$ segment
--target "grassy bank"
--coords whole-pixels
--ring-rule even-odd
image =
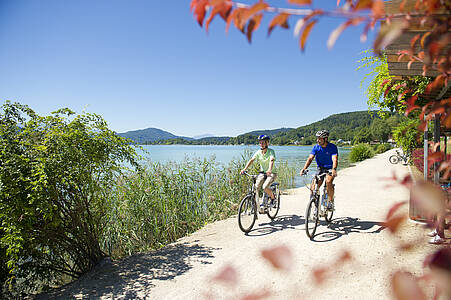
[[[101,246],[106,254],[114,258],[120,258],[138,252],[159,248],[199,229],[207,223],[226,218],[236,213],[238,203],[247,191],[250,180],[245,176],[240,176],[239,172],[250,157],[250,153],[245,152],[240,159],[232,161],[225,167],[219,167],[215,159],[187,159],[180,163],[156,163],[148,162],[144,170],[140,172],[130,172],[117,178],[117,185],[109,189],[110,208],[106,217],[107,226],[102,233],[101,240]],[[282,188],[294,188],[294,178],[297,172],[285,162],[279,162],[276,167],[278,177],[277,181],[281,183]],[[250,172],[258,172],[256,168]]]

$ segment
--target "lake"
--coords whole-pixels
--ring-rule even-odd
[[[153,162],[180,162],[186,159],[195,158],[205,158],[209,159],[214,158],[220,164],[226,166],[231,160],[238,159],[247,151],[253,153],[259,149],[259,145],[169,145],[142,145],[143,149],[148,153],[138,151],[144,158],[149,159]],[[291,166],[299,170],[304,166],[305,162],[309,155],[313,146],[270,146],[276,153],[276,164],[281,161],[285,161]],[[339,169],[349,166],[349,156],[350,148],[339,147]],[[297,187],[304,185],[301,178],[297,175],[296,182]],[[316,169],[316,163],[313,162],[309,169]]]

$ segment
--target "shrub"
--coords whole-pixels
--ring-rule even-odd
[[[354,146],[351,151],[349,157],[350,161],[353,162],[357,162],[362,161],[368,158],[370,158],[374,156],[374,151],[369,144],[359,144],[355,146]]]
[[[375,150],[376,154],[384,153],[385,152],[391,149],[391,145],[389,144],[381,144],[377,145],[377,146]]]
[[[74,113],[68,109],[62,109],[46,117],[39,116],[27,106],[14,103],[6,102],[0,109],[0,249],[6,249],[6,258],[2,255],[2,260],[7,260],[9,286],[23,293],[33,293],[43,285],[61,283],[61,279],[67,277],[76,278],[96,265],[105,255],[100,246],[99,237],[105,226],[105,217],[108,207],[107,191],[111,188],[114,177],[119,171],[123,160],[136,166],[136,152],[126,139],[120,137],[107,128],[105,121],[99,116],[90,114],[72,116]]]

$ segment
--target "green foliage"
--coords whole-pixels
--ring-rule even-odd
[[[358,162],[370,158],[374,156],[374,151],[369,144],[359,144],[355,146],[354,146],[351,151],[349,157],[350,161],[353,162]]]
[[[99,115],[85,114],[76,116],[68,109],[63,109],[41,118],[26,106],[15,103],[5,102],[0,111],[0,215],[1,249],[6,249],[7,266],[10,286],[25,293],[35,290],[33,284],[38,282],[46,284],[59,280],[63,276],[77,277],[89,270],[105,255],[100,246],[99,239],[107,221],[105,217],[109,208],[108,192],[114,183],[113,179],[120,169],[121,162],[126,161],[135,166],[136,154],[129,142],[108,129],[104,120]]]
[[[422,132],[418,131],[418,128],[420,121],[419,119],[410,120],[410,119],[400,123],[393,131],[393,139],[396,141],[397,145],[401,147],[405,152],[409,153],[415,148],[421,147],[421,136]]]
[[[380,154],[385,152],[391,149],[392,148],[390,144],[386,143],[384,144],[380,144],[376,145],[376,146],[375,150],[376,154]]]
[[[367,143],[372,141],[372,135],[370,129],[364,127],[359,130],[355,136],[353,142],[354,144],[363,143]]]
[[[362,88],[366,80],[370,80],[365,93],[368,98],[367,102],[370,110],[375,109],[379,110],[379,115],[383,118],[389,117],[390,113],[396,112],[401,113],[405,112],[406,106],[404,101],[410,96],[422,94],[425,90],[427,85],[431,82],[431,78],[422,76],[414,76],[408,79],[393,81],[394,76],[389,75],[387,59],[386,55],[376,56],[372,51],[368,50],[363,52],[366,56],[360,60],[361,65],[356,69],[370,69],[370,72],[365,75],[360,83]],[[419,105],[426,103],[426,99],[420,97],[415,104]],[[412,91],[405,94],[402,94],[407,91]],[[400,98],[398,97],[404,95]]]

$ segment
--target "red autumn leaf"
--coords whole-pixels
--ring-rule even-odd
[[[209,25],[215,16],[218,14],[225,20],[227,21],[227,19],[232,9],[232,5],[229,1],[225,0],[221,0],[221,1],[216,0],[217,4],[215,6],[213,3],[215,2],[212,2],[213,7],[211,14],[206,23],[206,31],[208,31]]]
[[[380,18],[385,15],[384,4],[385,3],[381,0],[374,0],[372,6],[372,13],[373,17],[377,19]]]
[[[242,32],[244,33],[244,23],[242,27],[241,24],[242,24],[241,20],[242,16],[246,9],[247,8],[241,8],[241,7],[232,11],[227,19],[226,32],[228,31],[230,24],[233,21],[236,27],[237,28]]]
[[[420,41],[420,44],[422,48],[424,48],[425,42],[425,41],[427,38],[431,33],[429,30],[427,33],[426,31],[425,35],[424,33]]]
[[[390,219],[396,212],[399,208],[407,203],[407,201],[401,201],[403,202],[399,202],[393,205],[389,210],[386,217],[386,220]]]
[[[241,22],[243,23],[243,27],[244,25],[250,18],[256,14],[269,7],[270,6],[266,3],[262,1],[257,3],[245,10]]]
[[[238,274],[236,270],[232,266],[228,265],[223,268],[220,272],[211,279],[213,281],[232,286],[236,286],[238,282]]]
[[[414,61],[415,60],[410,60],[412,61],[409,61],[407,65],[407,69],[410,70],[411,68],[411,66]]]
[[[400,12],[404,12],[406,1],[407,0],[403,0],[399,6],[399,8]]]
[[[244,296],[239,299],[241,300],[256,300],[263,299],[267,298],[271,296],[271,292],[267,290],[262,290],[264,291],[254,293],[247,295]]]
[[[373,4],[373,1],[371,0],[359,0],[356,5],[355,4],[354,10],[358,10],[371,9]]]
[[[343,23],[333,31],[331,33],[327,42],[327,45],[329,49],[331,49],[335,43],[340,34],[348,27],[351,25],[353,25],[355,26],[361,23],[364,19],[363,17],[360,18],[350,19]]]
[[[318,21],[314,20],[308,24],[306,25],[300,38],[300,47],[303,52],[305,49],[305,47],[306,41],[308,37],[311,30],[316,23]]]
[[[433,153],[428,155],[428,162],[432,163],[437,162],[439,162],[443,160],[444,156],[445,155],[441,152],[435,152]]]
[[[409,174],[405,176],[404,177],[401,181],[400,184],[409,188],[412,186],[413,180],[410,174]]]
[[[389,45],[402,34],[403,30],[408,27],[408,23],[406,22],[394,22],[389,25],[383,26],[380,30],[378,35],[373,45],[374,50],[377,54],[380,53],[380,50],[383,49]]]
[[[343,251],[343,252],[337,260],[336,263],[336,265],[341,264],[352,259],[352,256],[350,252],[348,251]]]
[[[283,28],[288,29],[289,27],[288,22],[287,24],[288,16],[289,18],[290,14],[285,13],[281,13],[274,17],[270,23],[268,30],[268,36],[270,35],[273,30],[276,26],[280,26]]]
[[[327,276],[327,271],[329,270],[324,267],[318,267],[313,270],[313,275],[315,283],[318,285],[322,284],[325,280]]]
[[[415,10],[418,11],[420,10],[421,1],[423,0],[417,0],[415,4]]]
[[[191,3],[191,9],[193,10],[193,14],[195,15],[198,22],[201,27],[203,26],[203,22],[206,14],[206,7],[208,6],[209,2],[209,0],[193,0]]]
[[[337,7],[339,7],[340,1],[341,0],[337,0]]]
[[[441,248],[426,258],[425,263],[426,266],[438,268],[448,272],[451,273],[451,248]]]
[[[404,91],[400,94],[398,96],[398,101],[401,101],[406,94],[410,92],[410,90],[406,90]]]
[[[380,86],[383,87],[387,84],[391,82],[393,80],[391,79],[387,79],[383,81]]]
[[[418,129],[420,132],[424,132],[424,131],[426,127],[427,123],[423,121],[423,123],[422,121],[418,127]]]
[[[420,34],[415,35],[413,38],[412,38],[410,42],[410,46],[413,54],[414,51],[414,48],[415,44],[418,40],[420,38]]]
[[[274,268],[282,270],[286,270],[290,269],[291,265],[292,265],[293,259],[292,253],[288,247],[284,246],[278,246],[268,249],[262,250],[261,253],[264,258],[269,261]]]
[[[255,16],[249,21],[247,28],[246,36],[247,36],[249,43],[251,43],[252,37],[252,33],[259,28],[263,16],[264,15],[260,14]]]
[[[288,0],[288,3],[302,6],[303,5],[310,5],[312,2],[312,0]],[[337,5],[338,7],[339,1],[339,0],[338,0]]]
[[[408,272],[398,271],[392,275],[391,282],[393,292],[395,299],[400,300],[423,300],[427,299],[423,291],[419,286],[417,278]]]
[[[399,227],[401,224],[406,218],[405,216],[394,216],[385,222],[381,224],[383,226],[389,229],[391,233],[395,233],[398,231]]]
[[[425,92],[428,93],[442,87],[444,84],[445,80],[444,76],[440,74],[434,80],[434,81],[427,85]]]

